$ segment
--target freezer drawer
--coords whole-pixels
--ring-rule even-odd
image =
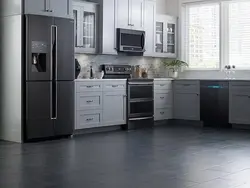
[[[26,85],[26,114],[25,135],[25,139],[32,139],[50,137],[54,136],[54,129],[53,122],[51,119],[51,95],[50,97],[51,89],[51,82],[27,82]]]

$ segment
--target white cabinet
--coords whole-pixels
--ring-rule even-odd
[[[48,16],[61,17],[68,18],[72,17],[72,0],[24,0],[24,13],[26,14],[43,15]]]
[[[166,80],[154,80],[154,119],[157,120],[161,120],[172,119],[173,117],[173,98],[172,81]]]
[[[250,124],[250,82],[230,82],[229,97],[229,119],[230,123],[239,124]]]
[[[92,81],[86,80],[77,80],[75,83],[75,115],[76,113],[75,120],[76,118],[75,125],[75,129],[81,129],[99,127],[117,125],[121,125],[126,124],[127,101],[126,94],[126,79],[122,80],[90,80]]]
[[[73,5],[73,14],[75,25],[74,24],[75,30],[75,52],[78,53],[97,53],[97,4],[88,2],[74,2]]]
[[[154,56],[155,48],[155,31],[156,25],[155,27],[156,21],[156,2],[151,0],[145,0],[144,17],[144,27],[146,35],[145,40],[145,51],[144,56]]]
[[[174,118],[176,119],[189,120],[200,120],[200,96],[199,85],[199,81],[174,81]]]
[[[157,15],[155,38],[155,56],[160,57],[176,58],[177,56],[177,18],[175,17],[170,16],[166,15]]]
[[[130,7],[131,5],[131,15],[130,20],[132,21],[130,21],[132,28],[132,29],[137,30],[144,30],[144,0],[131,0]]]
[[[115,18],[115,1],[117,0],[101,0],[100,4],[100,8],[99,21],[100,19],[99,26],[99,32],[98,36],[99,36],[98,40],[99,52],[102,54],[106,54],[117,55],[116,46],[116,37]]]
[[[130,30],[131,24],[131,15],[130,4],[130,0],[116,0],[116,27],[119,28],[127,29],[129,28]]]
[[[108,126],[113,125],[119,125],[126,124],[126,96],[125,91],[118,91],[114,92],[104,92],[103,95],[104,102],[103,107],[103,124]]]
[[[115,19],[116,21],[116,28],[130,29],[137,30],[144,30],[144,0],[115,0],[116,7],[115,9],[116,15]]]

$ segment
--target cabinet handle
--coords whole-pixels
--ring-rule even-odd
[[[89,103],[92,103],[94,101],[92,100],[90,100],[85,102]]]
[[[88,88],[93,88],[93,86],[85,86]]]
[[[199,96],[198,92],[196,95]]]
[[[86,119],[86,121],[92,121],[93,119],[94,118],[90,118]]]
[[[166,97],[160,97],[160,99],[164,99]]]
[[[160,84],[161,87],[166,86],[164,84]]]
[[[159,113],[163,115],[164,113],[165,112],[161,112]]]
[[[113,88],[114,86],[114,88],[119,86],[117,85],[112,85]]]

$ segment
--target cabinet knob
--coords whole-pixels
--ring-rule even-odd
[[[53,10],[49,10],[49,12],[53,12]]]
[[[199,96],[198,92],[196,95]]]

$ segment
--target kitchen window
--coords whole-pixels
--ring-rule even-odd
[[[250,69],[250,16],[249,9],[250,11],[250,0],[240,1],[222,1],[212,2],[208,0],[208,3],[191,3],[183,4],[182,37],[183,40],[182,45],[182,58],[189,63],[189,68],[192,69],[216,70],[223,69],[227,65],[235,65],[237,69]]]

